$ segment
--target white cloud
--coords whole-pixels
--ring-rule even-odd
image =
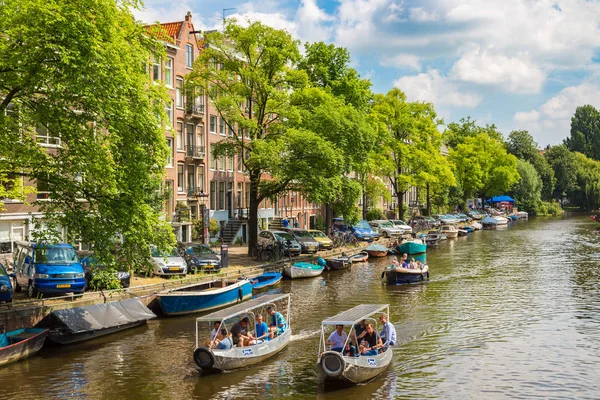
[[[414,7],[409,10],[409,19],[418,22],[427,22],[436,21],[440,19],[440,15],[435,11],[428,11],[421,7]]]
[[[540,116],[539,112],[535,110],[531,110],[533,111],[525,112],[517,112],[514,116],[515,121],[522,123],[534,123],[538,121]]]
[[[398,55],[383,58],[380,63],[382,66],[399,68],[408,67],[415,70],[420,71],[420,62],[419,57],[411,54],[396,54]]]
[[[468,108],[476,107],[482,99],[480,95],[468,91],[461,92],[457,84],[447,77],[441,75],[438,70],[431,70],[426,73],[422,73],[414,76],[405,76],[398,79],[394,82],[394,86],[399,88],[406,93],[408,99],[412,101],[425,101],[434,103],[436,105],[444,105]]]
[[[332,33],[332,29],[329,25],[335,18],[328,14],[318,7],[315,0],[302,0],[296,14],[296,22],[298,26],[298,34],[302,40],[311,42],[318,41],[329,41]]]
[[[496,85],[505,90],[510,92],[525,93],[536,93],[540,91],[546,78],[545,73],[537,66],[523,58],[511,57],[507,57],[503,55],[490,55],[485,52],[477,50],[467,54],[454,64],[451,72],[453,76],[461,81],[487,85]]]

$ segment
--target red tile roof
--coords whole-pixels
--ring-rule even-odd
[[[165,31],[160,34],[158,38],[167,41],[173,42],[175,43],[178,39],[179,34],[183,25],[184,21],[178,21],[180,22],[175,22],[163,23],[159,24]],[[148,29],[157,25],[149,25],[145,27]]]

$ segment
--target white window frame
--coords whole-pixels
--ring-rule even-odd
[[[61,138],[58,136],[51,136],[48,129],[45,125],[39,124],[35,127],[36,139],[37,144],[43,147],[51,147],[56,148],[61,146]],[[40,130],[43,130],[43,134],[40,133]]]
[[[218,167],[218,158],[213,155],[214,145],[215,144],[210,144],[210,151],[208,157],[210,158],[209,167],[211,171],[216,171]]]
[[[162,81],[162,62],[159,58],[159,60],[154,60],[152,70],[152,78],[153,82],[157,82]],[[158,80],[156,77],[156,73],[158,73]]]
[[[170,100],[166,103],[165,107],[165,111],[167,115],[167,121],[166,127],[168,130],[172,130],[174,123],[174,105],[172,100]]]
[[[184,84],[184,80],[180,77],[176,77],[176,84],[175,88],[176,92],[176,106],[179,110],[184,108],[185,101]]]
[[[186,169],[184,164],[182,163],[178,163],[177,166],[177,193],[184,193],[185,191],[186,173]],[[182,186],[179,185],[179,181],[180,175],[179,177],[180,172],[180,168],[182,168],[182,174],[183,172],[182,181]]]
[[[229,161],[227,163],[227,171],[229,172],[233,172],[234,170],[234,156],[232,155],[230,156],[228,156]]]
[[[218,121],[219,123],[219,135],[225,137],[227,133],[227,126],[224,119],[221,116]]]
[[[176,121],[177,127],[176,133],[177,147],[177,151],[180,152],[184,152],[185,150],[185,145],[184,126],[184,122],[180,120]]]
[[[193,63],[194,53],[193,45],[189,43],[187,43],[186,46],[186,67],[191,69],[193,67]]]
[[[165,85],[170,88],[173,88],[173,73],[174,59],[170,57],[166,57],[164,68],[165,72]]]
[[[174,154],[174,148],[173,144],[174,138],[168,137],[166,139],[167,145],[169,149],[169,153],[167,157],[167,161],[166,166],[168,168],[173,168]]]
[[[209,120],[209,129],[210,133],[216,135],[217,132],[218,118],[216,115],[210,115]],[[213,119],[214,117],[214,130],[211,129],[211,123]]]

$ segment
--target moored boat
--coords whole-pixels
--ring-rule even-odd
[[[349,255],[349,259],[351,263],[356,263],[367,262],[369,258],[369,254],[365,251],[362,251],[358,253],[350,256]]]
[[[52,311],[50,318],[51,327],[48,335],[49,340],[58,344],[72,344],[118,332],[145,324],[148,320],[156,318],[155,314],[142,303],[139,298],[125,300]]]
[[[279,272],[267,272],[251,279],[252,290],[256,291],[272,287],[278,285],[281,281],[283,275]]]
[[[427,246],[422,240],[416,239],[404,241],[397,246],[397,250],[400,254],[404,253],[411,254],[418,254],[426,252]]]
[[[331,270],[339,270],[344,269],[350,266],[351,262],[350,262],[348,257],[342,256],[338,256],[340,257],[335,257],[326,259],[326,267]]]
[[[498,222],[495,218],[490,216],[486,216],[481,222],[482,226],[485,228],[490,228],[495,227],[498,223]]]
[[[373,244],[369,246],[364,250],[368,253],[369,258],[370,257],[376,258],[379,257],[384,257],[388,255],[388,250],[389,249],[384,246],[377,244]]]
[[[468,235],[468,231],[464,229],[460,228],[458,230],[457,228],[458,236],[464,237],[462,236],[466,236]]]
[[[249,299],[252,295],[252,287],[249,279],[231,280],[224,279],[192,284],[180,288],[167,290],[157,293],[156,297],[164,314],[168,316],[186,314],[210,310],[226,306]]]
[[[460,229],[464,230],[468,233],[472,233],[474,230],[474,228],[470,226],[466,225],[460,228]]]
[[[196,346],[193,356],[195,363],[204,371],[227,371],[250,366],[262,362],[275,355],[286,347],[291,338],[292,332],[288,322],[290,318],[290,294],[275,294],[261,296],[243,303],[200,317],[196,319]],[[210,345],[200,347],[199,326],[202,322],[208,323],[210,328],[216,322],[220,322],[219,329],[225,329],[228,334],[232,326],[239,320],[246,318],[251,322],[256,334],[256,316],[270,307],[275,312],[279,312],[284,320],[284,326],[279,328],[277,335],[272,338],[264,337],[258,339],[257,343],[241,347],[235,345],[228,349],[219,349],[215,340],[209,341]],[[264,315],[271,326],[272,315],[265,315]]]
[[[421,267],[422,268],[414,269],[399,267],[395,267],[391,266],[385,270],[382,274],[382,278],[386,280],[387,285],[393,285],[411,283],[421,282],[429,279],[428,264],[422,264]]]
[[[48,329],[32,328],[25,328],[2,333],[0,333],[0,366],[8,364],[31,356],[38,352],[42,347],[48,334]]]
[[[458,237],[458,231],[456,227],[452,225],[443,225],[441,228],[440,232],[448,237],[449,239]]]
[[[483,226],[480,222],[475,222],[475,221],[471,223],[470,227],[474,230],[480,230],[484,227]]]
[[[319,257],[319,265],[314,264],[307,262],[297,262],[293,264],[287,264],[284,268],[284,272],[285,276],[291,279],[309,278],[321,275],[323,271],[325,266],[325,261]]]
[[[528,219],[528,213],[524,211],[519,211],[521,212],[517,212],[517,216],[521,219]]]
[[[507,225],[508,223],[508,219],[502,216],[494,216],[493,218],[497,221],[497,225]]]
[[[379,332],[379,327],[374,315],[383,311],[389,317],[389,304],[362,304],[322,321],[321,336],[317,361],[315,368],[321,380],[339,381],[356,384],[370,380],[385,371],[391,362],[393,354],[391,346],[378,347],[363,355],[353,356],[346,353],[333,350],[327,350],[325,330],[338,325],[350,327],[351,333],[347,338],[343,348],[351,346],[351,339],[356,333],[354,326],[363,320],[372,325],[375,331]]]
[[[440,240],[439,236],[438,234],[434,234],[428,233],[424,238],[427,247],[433,247],[438,245]]]
[[[509,219],[515,221],[519,219],[518,215],[514,214],[511,214],[506,217]]]

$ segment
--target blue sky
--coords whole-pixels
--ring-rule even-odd
[[[240,20],[258,20],[277,28],[285,29],[301,41],[324,41],[348,48],[352,55],[353,65],[362,76],[371,79],[375,92],[386,92],[395,85],[403,90],[410,100],[431,101],[447,124],[469,115],[482,124],[494,122],[506,136],[513,129],[528,129],[541,146],[560,143],[569,133],[570,118],[578,105],[591,104],[600,109],[600,1],[596,0],[420,0],[279,0],[146,0],[144,10],[135,12],[136,17],[145,22],[166,22],[182,20],[188,10],[192,12],[195,29],[214,29],[220,27],[222,8],[236,8],[226,13]]]

